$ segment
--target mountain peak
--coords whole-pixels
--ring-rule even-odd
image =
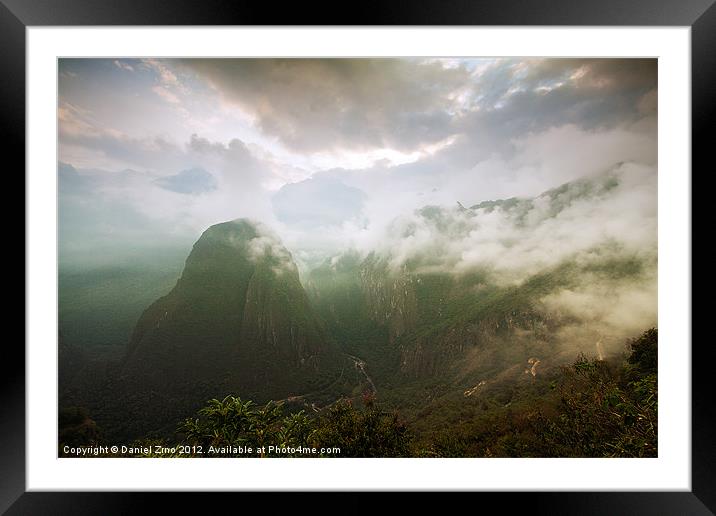
[[[220,238],[235,238],[249,240],[256,237],[261,231],[262,224],[247,218],[239,218],[233,220],[215,224],[206,229],[202,234],[197,244],[204,241]]]
[[[151,305],[140,318],[128,347],[124,368],[125,374],[168,396],[198,401],[219,392],[241,392],[260,398],[283,397],[292,392],[305,392],[311,388],[307,383],[311,378],[341,366],[340,360],[323,360],[336,354],[333,343],[328,340],[310,305],[299,279],[296,265],[279,238],[265,225],[246,219],[237,219],[210,226],[199,238],[188,257],[181,277],[171,292]]]

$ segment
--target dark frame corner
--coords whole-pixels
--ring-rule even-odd
[[[428,0],[408,4],[395,0],[351,6],[348,16],[316,4],[288,4],[277,10],[272,5],[240,0],[176,0],[169,2],[130,0],[63,0],[0,0],[0,117],[0,139],[16,168],[25,169],[25,31],[28,26],[99,25],[302,25],[363,25],[586,25],[691,26],[692,62],[692,169],[698,167],[706,174],[706,154],[712,143],[707,130],[716,113],[715,87],[716,81],[716,0],[488,0]],[[485,493],[482,497],[499,498],[500,505],[553,514],[716,514],[716,447],[713,443],[716,409],[711,399],[710,370],[716,357],[710,342],[702,340],[692,348],[692,492],[608,493]],[[84,493],[30,493],[25,490],[25,353],[18,340],[6,339],[2,366],[3,425],[0,430],[0,514],[125,514],[143,506],[144,498],[161,498],[161,504],[186,506],[188,494]]]

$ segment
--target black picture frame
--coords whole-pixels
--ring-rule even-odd
[[[706,153],[712,145],[707,129],[715,114],[716,40],[716,0],[501,0],[485,1],[458,0],[388,1],[381,3],[330,5],[294,3],[279,6],[242,0],[140,0],[0,0],[0,141],[15,170],[6,168],[7,175],[25,167],[25,31],[28,26],[102,25],[317,25],[417,25],[644,26],[691,26],[692,63],[692,173],[696,166],[706,173]],[[692,492],[479,493],[481,506],[489,498],[505,510],[524,508],[531,513],[570,514],[713,514],[716,509],[716,450],[712,439],[716,417],[709,377],[715,359],[712,344],[692,338]],[[19,339],[5,339],[2,361],[0,444],[0,512],[13,515],[38,514],[126,514],[144,506],[146,501],[159,501],[167,512],[172,506],[189,507],[188,493],[133,493],[25,492],[25,353]],[[202,503],[219,504],[230,494],[214,494]],[[691,343],[671,343],[686,347]]]

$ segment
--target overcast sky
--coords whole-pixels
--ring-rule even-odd
[[[429,204],[470,206],[489,199],[534,196],[566,182],[618,169],[655,188],[657,107],[656,60],[621,59],[61,59],[59,65],[59,182],[61,259],[72,260],[117,254],[117,250],[149,249],[174,242],[192,242],[208,225],[240,217],[252,217],[274,229],[294,253],[331,252],[342,248],[374,245],[381,232],[397,217]]]

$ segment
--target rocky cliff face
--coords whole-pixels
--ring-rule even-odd
[[[308,300],[300,284],[295,270],[274,270],[273,266],[261,262],[257,267],[248,284],[241,325],[241,344],[253,344],[266,354],[275,354],[275,359],[292,368],[305,368],[315,370],[319,368],[321,356],[328,350],[326,336],[308,304]]]
[[[515,287],[491,285],[480,272],[458,275],[447,273],[427,273],[405,266],[393,268],[385,257],[372,254],[358,263],[354,263],[350,271],[336,270],[342,277],[343,284],[355,285],[352,307],[338,322],[337,326],[354,324],[358,317],[366,317],[371,326],[384,328],[386,337],[382,344],[373,337],[363,339],[363,349],[351,348],[353,352],[368,358],[369,368],[371,353],[382,347],[373,361],[384,360],[387,355],[396,355],[390,381],[432,378],[448,378],[453,375],[464,376],[476,371],[495,371],[506,365],[512,366],[535,354],[546,356],[554,351],[550,337],[564,321],[539,306],[540,296],[561,284],[566,275],[548,274]],[[323,284],[312,284],[316,296],[321,297],[324,317],[330,317],[338,301],[325,278],[330,276],[330,266],[322,270]],[[346,277],[350,272],[354,278],[351,282]]]
[[[528,310],[520,311],[516,310],[505,314],[495,313],[467,323],[458,323],[446,326],[443,330],[419,336],[414,341],[406,340],[400,343],[401,358],[400,367],[401,374],[414,378],[428,377],[453,372],[463,375],[478,371],[498,370],[505,365],[511,365],[522,360],[523,355],[542,354],[551,354],[548,334],[558,326],[558,321],[543,313]]]
[[[412,329],[417,324],[418,302],[415,289],[417,277],[409,273],[405,267],[392,272],[385,261],[371,255],[362,264],[360,270],[360,283],[369,316],[377,324],[386,325],[391,343],[395,343],[399,337]]]

